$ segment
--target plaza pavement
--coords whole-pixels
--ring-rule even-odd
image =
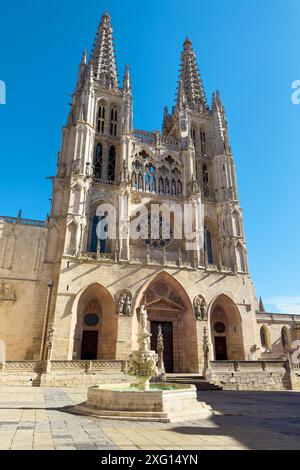
[[[201,450],[260,449],[300,449],[300,393],[290,392],[199,392],[199,398],[212,406],[216,413],[211,419],[169,424],[104,420],[71,414],[65,407],[84,402],[86,398],[86,390],[74,388],[18,388],[0,387],[0,450],[25,450],[29,449],[44,450],[50,449],[63,450],[139,450],[184,450],[197,449]]]

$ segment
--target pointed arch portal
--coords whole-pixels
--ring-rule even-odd
[[[151,340],[151,349],[156,350],[157,344],[157,334],[159,325],[161,324],[164,338],[164,361],[167,374],[174,372],[178,373],[182,372],[186,373],[198,372],[198,352],[196,322],[193,313],[191,302],[185,290],[179,282],[172,276],[166,272],[162,272],[155,276],[142,290],[137,301],[137,312],[139,312],[139,307],[144,304],[148,313],[149,327],[152,335]]]
[[[117,330],[118,329],[117,318],[114,299],[106,288],[100,284],[95,283],[90,285],[80,293],[79,297],[74,307],[73,318],[73,322],[71,330],[71,354],[73,359],[92,360],[99,359],[114,360],[116,356]]]

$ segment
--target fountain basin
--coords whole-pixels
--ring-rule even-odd
[[[195,385],[165,383],[167,384],[150,384],[150,391],[140,391],[135,387],[130,384],[115,384],[111,385],[107,384],[89,388],[87,402],[75,407],[75,412],[100,418],[144,421],[175,422],[189,420],[204,419],[212,416],[212,408],[205,403],[197,400],[197,391]]]

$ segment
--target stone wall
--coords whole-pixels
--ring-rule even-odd
[[[47,233],[47,228],[42,222],[28,221],[13,219],[0,218],[0,340],[6,344],[6,360],[32,360],[39,359],[40,349],[47,294],[47,285],[52,267],[44,262],[44,255]]]
[[[211,361],[209,370],[207,370],[205,375],[206,379],[215,384],[220,386],[225,390],[244,390],[269,391],[292,390],[291,373],[288,368],[286,362],[282,361]]]

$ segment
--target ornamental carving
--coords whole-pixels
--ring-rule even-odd
[[[194,311],[195,318],[200,321],[204,321],[207,320],[207,307],[206,302],[203,296],[201,295],[197,295],[199,296],[196,296],[193,303]]]
[[[0,284],[0,302],[1,300],[10,301],[17,301],[15,292],[13,288],[13,285],[4,281],[3,280]]]
[[[141,197],[138,195],[135,194],[131,196],[131,200],[130,200],[132,204],[137,205],[141,203]]]
[[[132,316],[132,294],[127,290],[123,290],[119,292],[118,292],[115,297],[117,307],[117,311],[118,315],[125,316]]]

